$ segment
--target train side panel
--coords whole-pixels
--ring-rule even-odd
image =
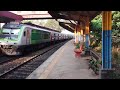
[[[32,29],[31,32],[31,36],[30,41],[31,39],[31,44],[37,44],[41,43],[50,42],[51,38],[50,34],[51,36],[51,33],[49,32],[36,29]]]

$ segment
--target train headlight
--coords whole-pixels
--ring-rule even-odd
[[[0,44],[3,45],[8,45],[6,43],[2,42]]]

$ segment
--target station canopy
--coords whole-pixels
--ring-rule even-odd
[[[12,21],[21,21],[23,19],[22,16],[12,13],[8,11],[0,11],[0,23],[4,23]]]
[[[89,19],[90,21],[95,18],[95,17],[101,13],[101,11],[48,11],[49,14],[59,22],[59,25],[68,30],[72,32],[74,32],[74,30],[73,30],[78,23],[78,22],[82,22],[82,25],[83,23],[80,18],[85,17],[89,17]],[[61,19],[65,19],[63,21],[65,22],[61,22]]]
[[[89,17],[89,19],[90,21],[95,18],[95,17],[101,13],[101,11],[48,11],[44,12],[44,13],[40,11],[38,12],[39,11],[34,11],[34,13],[33,14],[29,14],[28,11],[24,11],[25,14],[24,15],[22,14],[14,13],[13,11],[13,14],[11,10],[11,12],[7,11],[0,11],[0,23],[2,23],[18,20],[18,21],[21,20],[19,21],[30,19],[43,19],[41,18],[48,19],[46,18],[52,19],[56,19],[56,21],[58,21],[60,26],[61,26],[66,29],[72,32],[74,32],[75,27],[78,23],[82,23],[80,24],[84,25],[83,20],[82,22],[81,18],[84,19],[84,17]],[[23,12],[22,10],[21,12]]]

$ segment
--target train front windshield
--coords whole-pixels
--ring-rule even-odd
[[[16,40],[18,39],[18,34],[19,36],[20,29],[5,29],[5,27],[2,31],[1,35],[0,33],[0,38],[3,38]]]
[[[18,38],[19,33],[20,31],[20,27],[19,27],[15,25],[10,25],[12,24],[3,26],[0,36],[0,38],[6,39],[17,40]],[[12,27],[11,28],[11,26],[12,26]]]

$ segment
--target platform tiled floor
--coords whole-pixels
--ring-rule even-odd
[[[89,69],[88,68],[88,62],[89,61],[85,60],[91,57],[84,57],[76,58],[74,54],[74,49],[73,40],[71,40],[54,53],[44,64],[43,62],[43,65],[39,67],[29,76],[28,77],[27,79],[98,79],[99,77],[95,75],[93,71]]]

